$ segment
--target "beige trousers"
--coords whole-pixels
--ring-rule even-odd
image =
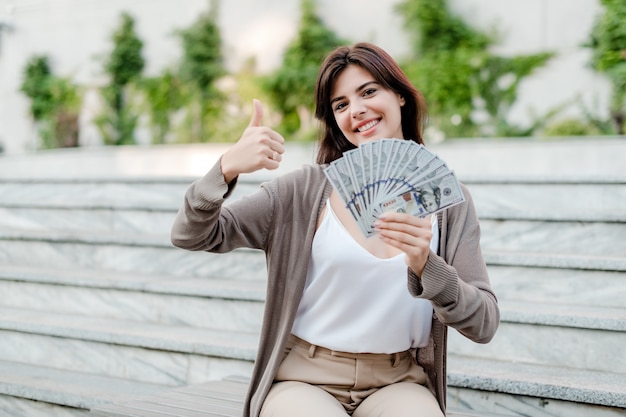
[[[444,416],[433,394],[424,386],[426,379],[423,369],[416,363],[414,352],[409,351],[392,354],[357,354],[333,351],[313,345],[292,335],[286,347],[287,354],[279,368],[273,385],[265,401],[261,411],[261,417],[345,417],[349,415],[356,417],[440,417]]]

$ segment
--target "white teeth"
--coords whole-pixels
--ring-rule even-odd
[[[378,124],[378,120],[374,120],[362,126],[357,129],[360,132],[362,132],[367,130]]]

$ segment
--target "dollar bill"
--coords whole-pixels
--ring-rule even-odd
[[[357,148],[344,153],[342,157],[334,161],[325,168],[324,172],[365,236],[374,235],[374,221],[384,212],[392,211],[406,213],[420,217],[428,216],[465,201],[462,189],[453,171],[436,155],[423,146],[409,140],[391,139],[386,138],[363,144]]]

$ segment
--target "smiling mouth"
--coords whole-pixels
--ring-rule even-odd
[[[364,125],[360,126],[356,129],[359,132],[363,132],[370,129],[379,123],[379,120],[374,120],[369,122]]]

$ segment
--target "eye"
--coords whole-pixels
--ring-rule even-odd
[[[369,96],[375,94],[377,90],[376,88],[368,88],[363,91],[363,96]]]
[[[334,107],[334,111],[337,112],[338,112],[344,109],[347,105],[347,103],[345,102],[337,102]]]

